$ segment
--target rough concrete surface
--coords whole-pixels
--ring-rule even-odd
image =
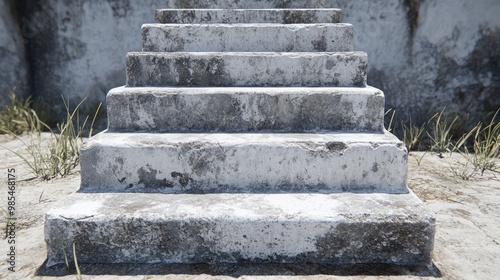
[[[278,23],[285,24],[308,23],[339,23],[341,20],[341,9],[235,9],[231,10],[219,9],[160,9],[156,11],[156,21],[160,23],[176,23],[180,24],[209,23]]]
[[[435,267],[431,272],[397,267],[378,266],[332,267],[311,264],[293,265],[219,265],[159,266],[155,265],[147,266],[127,265],[117,266],[81,265],[84,279],[117,279],[121,280],[134,279],[179,279],[183,280],[206,279],[299,279],[303,280],[346,279],[393,279],[436,279],[432,276],[441,275],[442,279],[496,279],[500,272],[500,221],[496,218],[500,216],[500,173],[486,172],[484,176],[477,175],[467,182],[454,176],[450,168],[457,168],[456,162],[462,161],[461,155],[456,154],[442,158],[430,153],[409,153],[409,187],[421,198],[428,209],[436,214],[436,235],[433,259]],[[37,180],[25,180],[32,178],[22,161],[11,154],[6,148],[26,154],[22,142],[0,134],[0,182],[6,182],[6,168],[15,168],[18,176],[17,198],[19,203],[17,241],[17,271],[13,273],[7,271],[8,265],[4,257],[0,257],[0,279],[75,279],[75,275],[67,275],[64,267],[48,271],[43,269],[39,272],[62,277],[35,276],[47,257],[46,245],[43,238],[44,218],[46,212],[79,188],[80,176],[78,171],[67,178],[44,182]],[[0,249],[7,253],[8,245],[5,240],[1,240]],[[2,207],[7,204],[5,194],[1,199]],[[6,192],[5,183],[1,187],[2,192]],[[2,215],[0,221],[5,221]]]
[[[175,86],[206,87],[309,87],[366,87],[366,81],[367,57],[365,52],[352,52],[336,53],[322,52],[298,53],[252,52],[233,52],[229,53],[209,52],[186,53],[182,52],[170,53],[159,53],[133,52],[127,54],[127,87],[152,87]]]
[[[39,1],[26,1],[19,3],[21,14],[17,23],[19,28],[26,32],[24,37],[27,41],[28,62],[32,75],[32,89],[31,94],[54,106],[54,113],[65,111],[61,95],[77,104],[83,97],[88,97],[84,107],[94,107],[98,101],[103,101],[110,88],[123,85],[126,81],[126,75],[124,69],[124,59],[128,50],[141,50],[140,35],[140,26],[145,22],[154,22],[154,10],[165,6],[165,0],[129,1],[106,0],[102,1],[87,0],[77,1],[43,0]],[[2,67],[0,72],[10,72],[14,68],[10,66],[6,69]],[[16,84],[16,81],[0,81]],[[22,52],[21,47],[15,50]],[[6,58],[2,56],[0,62]]]
[[[472,118],[500,108],[499,89],[500,77],[498,49],[500,49],[500,6],[498,0],[431,0],[425,1],[403,0],[361,0],[357,1],[339,0],[303,1],[234,1],[234,7],[243,8],[300,6],[305,3],[312,7],[326,7],[341,8],[343,12],[343,21],[355,25],[355,49],[366,51],[371,59],[368,70],[369,84],[384,90],[387,96],[387,108],[395,108],[402,117],[409,114],[422,122],[428,119],[427,115],[443,108],[469,114]],[[127,52],[141,50],[140,37],[140,26],[146,22],[154,22],[155,9],[166,8],[189,8],[198,2],[205,7],[212,7],[213,1],[167,1],[162,0],[122,1],[113,0],[97,1],[90,0],[74,1],[45,0],[41,1],[26,1],[18,28],[30,30],[28,41],[29,66],[33,72],[32,94],[42,97],[64,109],[60,94],[68,96],[75,101],[86,96],[90,98],[87,102],[98,100],[103,101],[109,89],[123,85],[126,81],[123,60]],[[3,63],[0,72],[10,77],[16,77],[11,72],[20,69]],[[18,87],[21,79],[0,81]],[[1,40],[5,49],[14,45],[11,39]],[[0,37],[6,38],[12,33],[0,31]],[[1,57],[0,61],[7,61],[11,59],[8,55]]]
[[[343,23],[333,24],[271,24],[254,23],[250,24],[146,24],[142,26],[143,52],[349,52],[353,51],[354,34],[352,25]]]
[[[237,8],[249,9],[264,8],[318,8],[316,7],[335,8],[331,2],[331,0],[192,0],[188,1],[180,0],[167,0],[167,7],[190,8],[212,8],[217,7],[226,9]]]
[[[64,251],[68,256],[74,241],[78,244],[78,263],[165,263],[169,264],[226,263],[256,262],[261,263],[329,263],[333,265],[357,264],[365,262],[404,265],[430,265],[434,234],[435,217],[414,194],[397,195],[391,194],[242,194],[175,195],[167,194],[77,193],[66,199],[56,208],[46,213],[45,234],[49,252],[47,266],[65,264]]]
[[[0,3],[0,105],[4,104],[8,99],[10,90],[14,90],[21,96],[27,97],[30,93],[30,84],[29,65],[27,59],[24,39],[22,36],[22,32],[17,23],[18,19],[16,14],[14,1],[1,0]]]
[[[289,132],[300,132],[313,130],[362,131],[383,132],[384,100],[383,92],[373,87],[359,88],[213,88],[179,88],[175,87],[163,88],[139,88],[119,87],[110,91],[107,97],[108,131],[142,131],[175,132],[199,131],[228,132],[274,131]]]
[[[403,144],[392,134],[335,133],[279,134],[245,133],[241,134],[207,133],[156,134],[152,133],[111,133],[105,132],[95,136],[85,144],[81,151],[82,177],[82,190],[96,192],[196,193],[297,193],[368,192],[407,193],[407,154]]]

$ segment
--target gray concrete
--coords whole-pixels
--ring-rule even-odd
[[[1,0],[0,3],[0,106],[9,100],[9,90],[15,90],[18,95],[26,97],[30,94],[30,70],[26,55],[25,43],[22,32],[19,27],[17,15],[15,13],[14,1]]]
[[[109,93],[112,118],[120,118],[112,110],[133,112],[129,119],[122,119],[134,129],[130,132],[104,132],[90,139],[81,149],[81,184],[79,192],[46,215],[46,238],[48,246],[48,266],[63,263],[65,251],[76,243],[80,263],[184,263],[328,263],[333,265],[372,264],[431,266],[434,232],[434,217],[407,188],[407,149],[395,136],[382,129],[384,93],[366,85],[367,55],[363,52],[326,52],[331,48],[342,50],[346,40],[352,48],[352,26],[336,24],[276,24],[196,25],[146,25],[143,33],[145,50],[188,50],[197,52],[132,52],[127,55],[127,86]],[[333,126],[350,127],[359,116],[362,121],[353,128],[354,132],[372,121],[381,130],[369,133],[323,130],[328,118],[335,118]],[[241,133],[226,133],[205,128],[236,127],[238,122],[249,128],[258,120],[266,125]],[[169,127],[170,118],[178,122],[174,127],[185,128],[184,133],[161,133],[160,127]],[[292,47],[306,52],[255,52],[265,50],[291,50],[287,41],[306,42]],[[277,128],[302,127],[315,129],[281,133]],[[331,30],[321,34],[320,28],[347,28],[346,36]],[[150,133],[134,130],[138,127],[149,127]],[[202,131],[192,130],[193,120]],[[215,39],[226,44],[210,43]],[[338,45],[328,45],[333,39]],[[164,45],[165,36],[171,40]]]
[[[345,131],[361,131],[384,132],[384,95],[382,91],[371,87],[361,88],[195,88],[136,88],[120,87],[110,91],[107,97],[108,115],[108,131],[125,131],[190,132],[245,132],[266,131],[301,132],[314,130]]]
[[[253,24],[147,24],[142,26],[143,52],[346,52],[353,51],[354,32],[351,24],[267,24],[255,23]]]
[[[341,9],[234,9],[230,10],[220,9],[159,9],[156,13],[156,21],[160,23],[194,24],[213,23],[280,23],[285,24],[308,23],[339,23],[341,20]]]
[[[48,266],[64,263],[64,251],[72,263],[72,243],[76,243],[79,264],[94,263],[229,263],[255,262],[352,264],[369,262],[406,265],[419,264],[430,265],[435,222],[434,216],[413,193],[398,196],[383,194],[334,194],[330,195],[312,194],[230,194],[194,195],[118,194],[98,194],[76,193],[46,215],[45,234],[48,247]]]
[[[500,65],[498,54],[500,47],[500,7],[497,0],[430,0],[426,1],[394,0],[363,0],[353,1],[339,0],[270,2],[241,0],[230,5],[234,8],[283,7],[287,5],[336,8],[342,8],[344,21],[355,25],[355,49],[365,51],[370,55],[369,83],[385,91],[387,100],[387,108],[396,108],[400,115],[412,114],[414,118],[423,120],[428,114],[446,106],[448,111],[456,111],[473,116],[481,116],[500,107],[499,90],[500,86],[498,65]],[[123,85],[126,79],[123,67],[123,58],[129,50],[141,51],[140,26],[146,22],[154,22],[154,10],[162,8],[190,7],[197,1],[167,1],[162,0],[120,1],[113,0],[95,1],[90,0],[74,1],[45,0],[32,2],[21,9],[24,15],[17,21],[21,30],[29,29],[28,63],[34,76],[32,93],[62,107],[61,93],[75,101],[88,96],[87,105],[98,100],[104,101],[106,93],[112,88]],[[0,58],[1,72],[7,80],[0,82],[20,87],[18,82],[25,80],[12,74],[25,66],[14,67],[8,62],[11,58],[10,53]],[[10,39],[11,32],[0,32],[2,47],[9,48],[17,44]],[[200,1],[206,7],[212,7],[213,1]],[[16,52],[23,53],[21,46],[16,48]]]
[[[102,133],[89,140],[81,149],[82,190],[97,192],[114,192],[205,193],[229,192],[260,193],[289,192],[309,193],[320,192],[369,192],[406,193],[407,153],[403,143],[391,134],[329,133],[294,134],[260,133],[227,134],[221,133],[189,133],[175,134],[123,133]]]
[[[419,152],[412,152],[409,156],[409,186],[423,202],[423,207],[436,214],[436,233],[433,254],[433,265],[423,271],[406,267],[367,264],[353,267],[340,267],[329,264],[298,263],[294,264],[231,264],[163,265],[159,264],[145,265],[131,263],[118,265],[86,264],[80,263],[83,279],[104,280],[125,280],[141,278],[143,274],[149,280],[251,280],[361,280],[484,279],[496,279],[500,272],[500,230],[500,177],[495,171],[488,171],[482,176],[478,173],[469,181],[461,180],[450,171],[450,166],[458,168],[466,162],[458,152],[441,158],[438,154]],[[16,192],[22,203],[18,211],[20,226],[16,234],[23,245],[17,248],[16,255],[20,269],[13,273],[8,270],[9,266],[6,259],[0,260],[0,279],[13,279],[75,280],[75,274],[69,274],[65,265],[47,268],[43,265],[47,258],[47,246],[44,240],[44,229],[45,213],[52,208],[60,208],[62,203],[72,193],[78,190],[80,182],[80,173],[78,169],[67,177],[50,181],[30,180],[33,176],[25,163],[9,151],[15,151],[25,156],[30,156],[22,141],[29,141],[28,134],[19,139],[0,134],[0,145],[5,148],[0,150],[0,170],[16,168],[17,180]],[[7,172],[0,172],[0,181],[7,181]],[[43,139],[51,138],[44,132]],[[3,241],[5,251],[9,244]],[[66,253],[71,256],[71,251],[68,247]],[[363,205],[356,200],[353,205]],[[429,269],[435,272],[430,274]],[[500,164],[499,158],[496,164]]]
[[[294,86],[316,86],[362,87],[366,86],[366,78],[367,58],[366,53],[360,52],[332,53],[325,52],[317,53],[247,53],[152,53],[136,52],[127,54],[127,86],[131,87],[164,86],[192,86],[196,87],[213,86],[229,87]]]

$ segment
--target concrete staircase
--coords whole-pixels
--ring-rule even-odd
[[[407,153],[403,143],[383,129],[384,95],[380,90],[366,85],[367,55],[361,52],[353,52],[353,27],[340,22],[340,9],[242,9],[238,10],[178,9],[157,11],[158,24],[147,24],[142,27],[143,52],[127,54],[127,86],[111,90],[107,98],[109,130],[90,139],[81,150],[82,181],[80,191],[46,214],[46,239],[48,246],[48,266],[64,263],[64,252],[71,257],[71,247],[75,241],[79,263],[232,263],[253,262],[357,264],[376,263],[403,265],[430,265],[434,234],[434,217],[407,187]],[[268,4],[274,1],[244,1],[255,4]],[[284,5],[292,5],[290,1],[277,1]]]

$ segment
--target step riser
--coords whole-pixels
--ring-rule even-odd
[[[353,51],[353,27],[349,24],[295,24],[291,25],[269,24],[219,24],[215,25],[207,24],[202,25],[196,24],[145,24],[142,28],[143,48],[144,52],[348,52]]]
[[[156,21],[160,23],[195,24],[202,24],[229,23],[233,24],[238,23],[278,23],[285,24],[308,23],[337,23],[341,22],[341,10],[339,9],[274,9],[254,9],[246,10],[240,9],[232,10],[216,9],[218,10],[196,9],[161,9],[156,11]]]
[[[261,196],[246,198],[227,196],[213,198],[172,195],[158,199],[142,194],[132,199],[119,194],[109,196],[108,200],[102,200],[100,194],[77,194],[65,206],[47,214],[45,227],[48,247],[48,266],[64,263],[64,249],[71,261],[72,245],[75,241],[78,263],[230,263],[253,262],[353,264],[360,263],[386,263],[402,265],[430,264],[434,232],[434,218],[423,209],[423,205],[415,203],[414,198],[403,200],[387,196],[383,199],[367,197],[309,196],[306,203],[299,197],[272,198]],[[351,206],[360,204],[359,208],[353,211]],[[85,197],[90,195],[92,201],[86,201]]]
[[[190,86],[199,87],[263,87],[267,86],[274,87],[291,86],[304,87],[366,87],[367,58],[366,53],[358,52],[347,52],[345,53],[128,53],[127,58],[127,86],[132,87]]]
[[[384,96],[382,92],[374,88],[295,88],[291,89],[275,88],[154,88],[129,88],[124,87],[111,90],[107,97],[108,113],[108,131],[196,132],[248,132],[267,131],[300,132],[316,130],[339,131],[360,131],[383,132]]]
[[[337,136],[289,134],[278,136],[270,134],[148,134],[105,133],[88,141],[81,151],[82,190],[97,192],[117,191],[122,192],[198,193],[277,193],[290,192],[295,193],[318,192],[326,193],[339,192],[369,192],[406,193],[407,157],[406,148],[398,141],[373,141],[361,142],[359,134],[343,137],[351,140],[341,139]]]
[[[276,8],[280,9],[287,8],[336,8],[331,0],[246,0],[242,1],[226,0],[193,0],[187,1],[171,0],[167,0],[166,7],[171,8],[191,9],[195,8],[208,9],[267,9]]]

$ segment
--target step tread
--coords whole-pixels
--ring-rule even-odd
[[[197,23],[281,23],[285,24],[302,23],[339,23],[341,20],[341,9],[157,9],[155,17],[157,22],[162,23],[178,23],[182,24]]]
[[[142,26],[142,49],[146,52],[344,52],[353,51],[354,34],[352,24],[271,24],[253,23],[251,24],[146,24]]]
[[[217,87],[263,87],[267,86],[276,87],[310,86],[315,87],[366,87],[367,56],[366,52],[209,52],[132,52],[127,54],[127,87],[143,87],[152,86],[157,87],[170,86]]]
[[[216,88],[170,87],[155,87],[141,88],[119,87],[110,91],[107,96],[108,114],[108,130],[113,131],[192,132],[255,132],[259,131],[292,132],[301,132],[313,130],[384,132],[384,92],[372,87],[354,88],[326,87],[322,88],[310,87],[271,88],[239,87]]]
[[[106,132],[95,136],[85,143],[81,150],[82,189],[98,192],[114,191],[125,192],[190,193],[253,193],[320,192],[324,193],[341,192],[371,192],[406,193],[407,153],[403,143],[391,134],[355,133],[212,133],[114,133]]]
[[[133,143],[140,143],[144,145],[156,146],[161,144],[166,145],[169,143],[189,143],[195,141],[203,141],[228,145],[245,143],[266,144],[272,143],[278,145],[283,142],[292,143],[300,143],[305,141],[322,142],[341,142],[351,144],[363,143],[364,144],[397,144],[403,146],[401,141],[395,136],[387,132],[383,133],[361,133],[312,131],[308,133],[209,133],[118,133],[106,132],[98,134],[91,138],[93,144],[99,143],[100,145],[117,147],[122,146],[128,147]],[[117,139],[113,142],[109,142],[109,139]]]
[[[289,262],[328,262],[340,264],[358,263],[429,264],[434,230],[434,216],[413,193],[401,195],[376,194],[227,194],[191,195],[124,194],[116,193],[76,193],[69,197],[57,208],[49,211],[46,216],[46,232],[49,256],[48,266],[64,262],[63,247],[70,252],[72,243],[77,242],[78,262],[117,263],[190,263],[260,261]]]

